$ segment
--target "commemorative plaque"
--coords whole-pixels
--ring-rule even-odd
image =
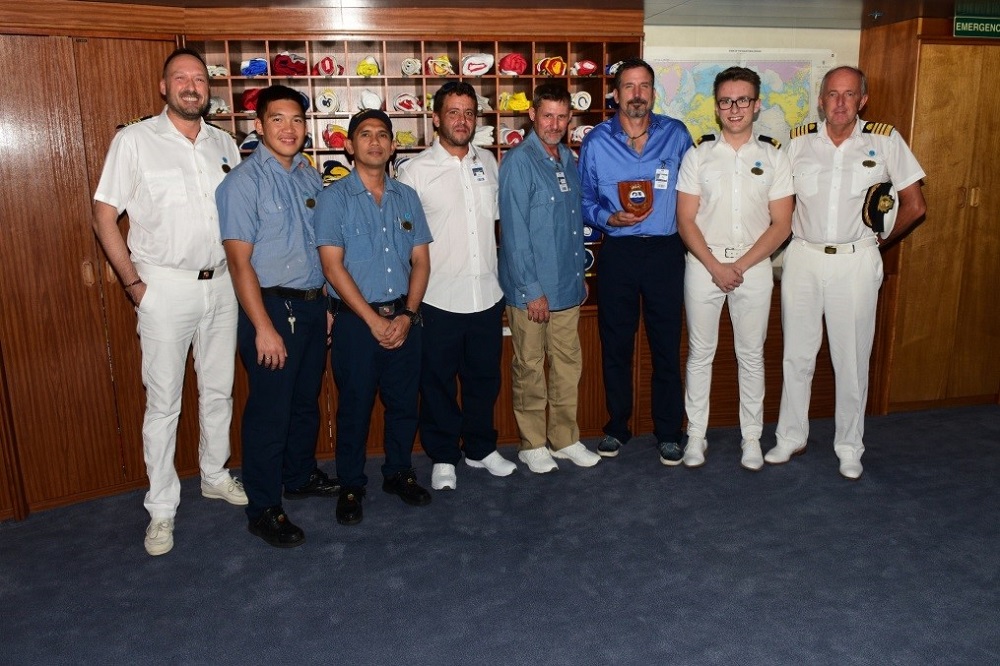
[[[642,216],[651,209],[653,201],[653,190],[652,181],[648,180],[633,180],[631,181],[622,181],[618,183],[618,189],[620,201],[624,211],[637,216]]]

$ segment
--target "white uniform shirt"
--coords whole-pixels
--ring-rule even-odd
[[[203,122],[195,143],[188,140],[171,122],[164,108],[160,115],[122,128],[112,140],[94,199],[114,207],[121,213],[127,210],[130,222],[127,243],[135,263],[195,271],[219,267],[225,263],[215,196],[215,191],[229,170],[241,161],[238,148],[230,134]]]
[[[771,224],[768,202],[792,195],[793,191],[790,163],[787,156],[772,144],[754,137],[736,150],[721,137],[715,140],[705,140],[687,150],[680,168],[677,187],[678,191],[697,196],[701,199],[695,222],[710,247],[750,248]]]
[[[487,310],[503,297],[497,274],[497,253],[495,223],[499,216],[497,199],[498,189],[498,165],[493,155],[472,145],[462,160],[448,153],[436,139],[431,147],[401,165],[397,179],[417,190],[434,240],[429,246],[431,271],[424,301],[434,307],[453,313],[472,313]]]
[[[793,235],[809,242],[835,244],[850,243],[875,234],[862,221],[861,211],[868,188],[877,183],[891,181],[898,192],[925,177],[925,173],[899,133],[893,129],[888,135],[862,131],[866,125],[878,130],[880,124],[867,122],[859,118],[851,135],[839,146],[835,146],[827,133],[825,121],[819,123],[816,133],[805,133],[791,140],[788,149],[797,203],[793,217]]]

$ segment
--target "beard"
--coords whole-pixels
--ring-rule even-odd
[[[168,100],[168,105],[171,110],[180,117],[188,121],[198,120],[206,114],[210,105],[210,100],[206,97],[199,100],[186,100],[181,97],[186,93],[181,93]]]
[[[633,98],[624,105],[623,110],[626,116],[635,119],[640,119],[646,116],[649,110],[649,102],[641,98]]]
[[[469,132],[464,136],[458,136],[442,124],[438,129],[438,132],[443,140],[452,145],[460,147],[467,146],[471,141],[475,133],[474,128],[470,128]]]

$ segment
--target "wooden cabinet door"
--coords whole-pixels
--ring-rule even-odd
[[[92,231],[86,160],[72,39],[60,37],[0,36],[0,61],[18,63],[18,67],[0,68],[0,173],[0,209],[5,217],[0,228],[0,337],[20,472],[29,509],[80,499],[122,482],[122,460],[101,297],[101,275]],[[100,87],[90,91],[91,95],[107,94]]]

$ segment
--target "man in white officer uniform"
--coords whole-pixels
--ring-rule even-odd
[[[858,479],[862,473],[864,417],[868,388],[869,362],[873,343],[877,298],[883,275],[879,244],[900,238],[926,211],[920,180],[926,175],[898,132],[888,125],[864,121],[857,116],[867,101],[867,80],[859,69],[844,66],[830,70],[823,79],[819,101],[825,120],[794,129],[788,149],[797,203],[793,219],[793,238],[785,254],[782,278],[782,320],[784,339],[783,386],[775,446],[764,458],[770,464],[780,464],[806,449],[810,390],[825,317],[835,375],[836,399],[834,448],[840,462],[839,471],[847,479]],[[862,221],[862,212],[870,186],[891,181],[898,194],[896,223],[884,241]]]
[[[242,485],[230,476],[224,464],[228,461],[238,306],[221,240],[214,190],[241,158],[231,135],[206,123],[202,117],[209,107],[208,69],[198,52],[178,48],[165,61],[160,90],[167,104],[159,115],[122,128],[111,144],[94,199],[94,229],[109,260],[136,306],[142,357],[142,379],[146,389],[146,409],[143,426],[144,454],[150,485],[144,504],[151,517],[144,543],[149,555],[163,555],[172,548],[174,520],[180,497],[180,484],[174,465],[176,435],[188,349],[193,345],[199,392],[201,493],[205,496],[238,505],[248,504]],[[118,226],[118,217],[127,210],[130,220],[127,245]]]
[[[727,301],[733,326],[739,381],[742,466],[755,472],[764,465],[760,444],[763,423],[764,373],[763,349],[768,323],[773,282],[770,255],[789,237],[793,204],[792,178],[788,158],[773,139],[753,136],[754,115],[760,111],[760,77],[752,70],[733,66],[719,73],[713,84],[722,137],[707,135],[686,152],[679,174],[677,216],[679,232],[688,249],[684,282],[688,345],[685,402],[688,425],[683,461],[687,467],[697,467],[705,463],[713,357],[717,348],[719,319],[723,303]]]

